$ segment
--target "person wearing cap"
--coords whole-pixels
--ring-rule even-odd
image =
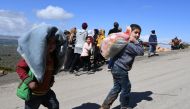
[[[153,30],[152,29],[151,34],[149,38],[149,48],[148,57],[154,56],[155,55],[159,55],[156,53],[157,39],[157,35],[155,34],[155,30]]]

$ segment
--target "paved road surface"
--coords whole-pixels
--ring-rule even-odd
[[[190,92],[189,94],[190,86],[190,49],[165,53],[164,53],[159,56],[148,58],[147,57],[139,58],[135,62],[133,68],[129,74],[132,85],[131,101],[130,104],[134,109],[190,109]],[[57,97],[60,102],[60,109],[98,109],[101,104],[112,86],[112,78],[110,72],[106,72],[106,66],[102,66],[103,70],[99,71],[94,74],[84,74],[80,76],[76,76],[68,74],[67,75],[60,73],[56,78],[56,82],[53,88],[57,95]],[[0,85],[0,103],[1,109],[23,109],[24,103],[23,101],[16,97],[15,92],[18,82],[14,82],[12,83]],[[114,109],[119,109],[119,100],[117,99],[114,103],[112,107]],[[42,105],[39,109],[45,109]]]

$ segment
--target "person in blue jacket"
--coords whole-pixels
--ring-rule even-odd
[[[120,93],[120,103],[121,109],[129,109],[129,96],[131,89],[131,85],[128,74],[128,71],[130,71],[132,67],[134,60],[136,56],[140,56],[144,55],[144,50],[141,45],[138,41],[141,32],[141,28],[139,25],[135,24],[131,24],[130,26],[131,28],[131,32],[130,36],[129,41],[122,51],[117,55],[114,57],[113,58],[113,67],[111,71],[113,78],[113,87],[108,94],[106,98],[100,108],[101,109],[110,109],[110,108],[113,103],[117,98],[119,93]]]
[[[157,39],[157,35],[155,34],[155,30],[153,30],[152,29],[151,34],[149,38],[149,48],[148,57],[154,56],[155,55],[159,55],[156,53]]]

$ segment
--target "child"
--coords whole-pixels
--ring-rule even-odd
[[[113,78],[114,83],[113,87],[107,96],[102,105],[100,109],[110,109],[110,107],[115,100],[116,100],[119,93],[120,93],[120,103],[121,109],[128,109],[129,107],[129,96],[131,89],[131,84],[128,75],[128,71],[131,70],[134,60],[136,56],[140,56],[144,55],[144,51],[140,44],[139,44],[137,40],[139,39],[141,31],[141,27],[139,25],[135,24],[131,24],[130,26],[131,28],[131,32],[129,40],[130,41],[118,55],[113,58],[114,63],[111,71]]]
[[[33,30],[27,35],[23,39],[29,39],[27,40],[22,40],[22,38],[19,41],[18,48],[18,52],[22,55],[23,59],[20,60],[17,65],[16,71],[18,74],[21,80],[26,83],[31,91],[30,99],[27,101],[25,101],[25,109],[37,109],[39,108],[41,104],[49,109],[59,109],[59,103],[54,92],[51,88],[53,86],[54,82],[54,76],[58,71],[61,67],[63,62],[60,64],[58,59],[57,56],[61,54],[57,51],[57,41],[58,41],[56,37],[60,35],[56,35],[56,32],[59,30],[55,27],[48,27],[40,26]],[[36,67],[34,67],[34,63],[39,67],[40,67],[45,70],[43,71],[45,72],[39,74],[40,70],[36,70]],[[30,79],[29,74],[28,76],[29,69],[33,73],[35,77],[34,79]],[[41,55],[43,59],[40,59],[43,61],[37,60],[36,62],[35,58]],[[30,43],[35,39],[39,39],[35,42],[33,42],[33,46],[26,46],[31,44],[28,43]],[[35,51],[33,52],[29,50],[31,50],[35,48],[36,47],[40,51]],[[39,62],[44,62],[44,64],[36,64]],[[31,55],[27,54],[27,51],[30,51],[30,54]],[[43,35],[46,34],[46,28],[47,30],[47,35]],[[40,74],[42,74],[42,78],[41,79]],[[32,58],[31,59],[32,56],[36,56]],[[38,73],[34,71],[39,71]]]
[[[83,71],[86,71],[86,66],[87,68],[87,70],[90,71],[91,67],[90,61],[90,57],[91,53],[90,54],[92,47],[91,37],[89,36],[86,37],[86,42],[84,43],[83,48],[81,55],[81,61],[83,64]]]

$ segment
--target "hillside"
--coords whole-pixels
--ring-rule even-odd
[[[16,50],[17,46],[15,45],[1,45],[0,43],[0,51],[1,49],[0,54],[0,70],[5,70],[9,72],[11,72],[15,71],[15,67],[17,62],[18,62],[18,60],[20,57]]]

